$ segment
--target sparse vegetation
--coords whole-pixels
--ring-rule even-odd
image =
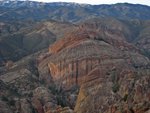
[[[118,90],[119,92],[119,86],[120,88],[118,81],[118,76],[116,72],[116,70],[112,70],[111,75],[110,73],[113,84],[112,86],[112,90],[115,94]]]
[[[57,102],[57,104],[62,106],[63,107],[67,106],[66,105],[66,103],[65,99],[62,95],[58,95],[56,96]]]
[[[31,92],[27,95],[30,97],[33,97],[33,92]]]
[[[10,99],[8,103],[10,106],[14,106],[15,105],[15,101],[12,99],[11,100]]]
[[[116,84],[113,84],[112,89],[115,94],[118,90],[119,92],[119,87],[120,87],[118,83],[114,83]]]
[[[123,98],[123,99],[126,103],[128,96],[128,94],[125,94]]]
[[[58,91],[55,85],[52,85],[48,87],[52,94],[54,94],[54,95],[58,93]]]
[[[38,77],[39,77],[39,74],[38,69],[36,65],[36,60],[34,59],[30,59],[32,60],[29,60],[28,68],[32,73]]]
[[[52,84],[54,85],[49,86],[49,90],[50,90],[52,94],[56,96],[57,104],[63,106],[61,107],[65,107],[67,104],[66,103],[66,99],[63,91],[61,87],[59,89],[56,85]]]
[[[1,97],[2,101],[3,101],[7,102],[10,106],[14,106],[15,105],[15,101],[12,99],[7,98],[9,97],[3,96]]]
[[[32,107],[32,113],[38,113],[37,110]]]
[[[5,96],[3,96],[1,97],[2,101],[9,101],[9,99]]]
[[[43,112],[68,112],[74,111],[78,113],[93,113],[118,112],[123,113],[128,112],[132,113],[137,112],[146,112],[150,109],[149,94],[149,79],[150,55],[149,51],[150,21],[150,7],[146,5],[122,3],[107,5],[97,5],[66,3],[45,3],[29,1],[16,0],[15,2],[11,0],[2,0],[0,3],[0,81],[0,92],[2,92],[0,99],[0,112],[4,113],[7,112],[21,113],[30,112],[34,113]]]

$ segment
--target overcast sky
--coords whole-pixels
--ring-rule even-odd
[[[96,4],[109,4],[120,3],[129,2],[127,3],[141,4],[149,5],[150,7],[150,0],[31,0],[33,1],[48,2],[72,2],[81,3]]]

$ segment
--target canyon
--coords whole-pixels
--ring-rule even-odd
[[[0,83],[0,113],[149,113],[150,111],[150,19],[149,14],[150,8],[147,6],[136,4],[129,4],[97,5],[65,3],[44,3],[28,1],[8,1],[8,4],[4,1],[0,1]],[[41,13],[41,17],[36,15]]]

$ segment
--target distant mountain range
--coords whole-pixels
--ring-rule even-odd
[[[59,2],[55,3],[45,3],[28,1],[12,0],[1,0],[0,3],[0,113],[150,113],[150,7],[144,5],[136,4],[121,3],[109,5],[95,5]]]
[[[77,22],[81,21],[95,17],[113,17],[121,19],[139,19],[146,20],[150,19],[150,7],[145,5],[135,4],[121,3],[109,5],[91,5],[87,4],[67,3],[63,2],[47,3],[38,2],[28,1],[22,1],[14,0],[16,1],[8,0],[2,0],[4,1],[0,1],[0,21],[21,20],[31,19],[39,21],[45,19],[51,19],[61,21]]]
[[[121,3],[110,5],[94,5],[86,4],[68,3],[64,2],[46,3],[29,1],[11,0],[1,0],[0,3],[0,53],[1,59],[10,59],[17,60],[26,55],[40,50],[47,47],[56,40],[61,37],[68,32],[70,32],[70,28],[75,28],[79,24],[85,22],[86,20],[90,20],[94,18],[115,18],[122,22],[127,26],[130,26],[133,32],[132,35],[127,35],[128,41],[133,42],[137,39],[136,44],[139,39],[137,38],[145,35],[139,35],[142,29],[144,29],[146,25],[142,23],[149,23],[150,15],[150,7],[143,5],[136,4]],[[139,46],[144,46],[145,42],[147,44],[148,41],[144,42],[143,40],[142,45],[140,42]],[[143,32],[144,34],[149,32],[149,30]],[[149,57],[149,50],[145,50],[148,52]],[[110,22],[108,21],[103,22],[106,24],[108,24],[104,22]],[[57,30],[61,28],[63,30]],[[145,39],[144,37],[140,39]],[[46,22],[48,25],[47,27]]]

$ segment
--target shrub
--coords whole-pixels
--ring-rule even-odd
[[[67,106],[66,105],[65,98],[60,95],[58,95],[56,96],[57,102],[57,104],[62,106],[63,107]]]
[[[128,95],[129,94],[125,94],[123,98],[124,101],[127,101]]]
[[[50,87],[49,85],[49,91],[50,89],[51,93],[55,95],[55,93],[56,95],[58,91],[57,90],[56,86],[55,85],[51,85]]]
[[[118,83],[114,83],[116,84],[113,84],[112,89],[115,94],[118,90],[119,92],[119,87],[120,87]]]
[[[14,100],[10,100],[9,103],[10,106],[14,106],[15,105],[15,101]]]
[[[4,96],[1,97],[2,101],[8,101],[8,98]]]

